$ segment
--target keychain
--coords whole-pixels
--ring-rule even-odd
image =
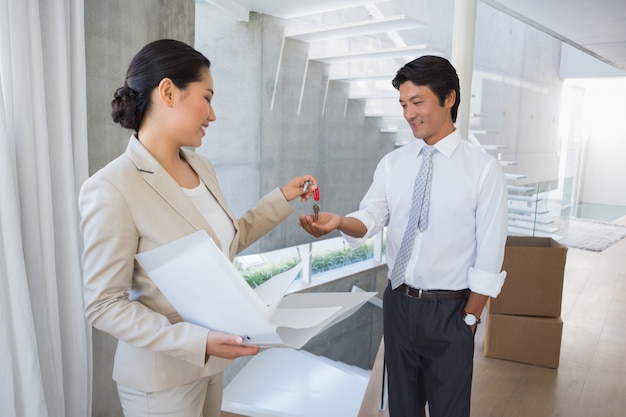
[[[320,207],[316,202],[313,206],[314,214],[314,221],[317,221],[320,208]],[[317,202],[320,200],[320,194],[319,187],[314,190],[313,195],[314,200]]]

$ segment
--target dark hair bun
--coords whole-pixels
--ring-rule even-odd
[[[112,112],[111,114],[114,122],[117,123],[126,128],[138,131],[140,120],[138,120],[138,113],[136,96],[136,92],[126,86],[117,89],[114,94],[114,98],[111,103],[112,107]]]

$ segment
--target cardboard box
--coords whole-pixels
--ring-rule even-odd
[[[508,273],[501,291],[497,298],[490,299],[488,305],[488,312],[495,314],[500,314],[549,317],[559,317],[561,312],[564,270],[566,261],[567,248],[551,238],[510,236],[507,240],[503,265],[502,269]]]
[[[484,355],[488,357],[543,366],[551,368],[558,368],[559,364],[563,323],[560,317],[550,318],[493,314],[487,314],[484,344]]]

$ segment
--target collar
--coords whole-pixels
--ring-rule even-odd
[[[130,139],[126,151],[126,153],[133,162],[138,170],[153,174],[161,169],[159,162],[154,157],[143,145],[137,138],[136,134],[133,134]],[[191,164],[187,149],[181,148],[180,152],[183,159],[184,159]]]
[[[454,151],[463,140],[457,128],[455,130],[448,135],[441,139],[434,145],[437,150],[448,158],[450,158]],[[428,145],[421,138],[416,141],[419,145],[417,151],[417,156],[421,151],[422,147]]]
[[[138,170],[143,172],[154,173],[157,171],[160,166],[158,162],[143,145],[137,138],[136,134],[133,134],[130,139],[126,151],[126,153],[133,162]]]
[[[126,154],[132,161],[138,171],[142,172],[144,181],[158,194],[164,199],[197,230],[205,229],[214,241],[219,242],[217,236],[204,217],[186,197],[182,190],[169,174],[163,169],[159,163],[137,138],[134,133],[130,138]],[[215,177],[211,175],[210,168],[204,165],[201,158],[196,157],[193,151],[181,148],[181,155],[189,164],[216,199],[218,203],[231,219],[237,234],[239,227],[234,215],[230,210]],[[231,257],[234,255],[235,246],[231,246]],[[236,244],[234,239],[232,245]]]

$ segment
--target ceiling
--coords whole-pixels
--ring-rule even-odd
[[[620,70],[626,71],[626,0],[479,0],[515,17]],[[247,20],[249,12],[253,11],[286,19],[316,13],[362,5],[369,3],[363,0],[202,0],[227,9],[241,20]]]

